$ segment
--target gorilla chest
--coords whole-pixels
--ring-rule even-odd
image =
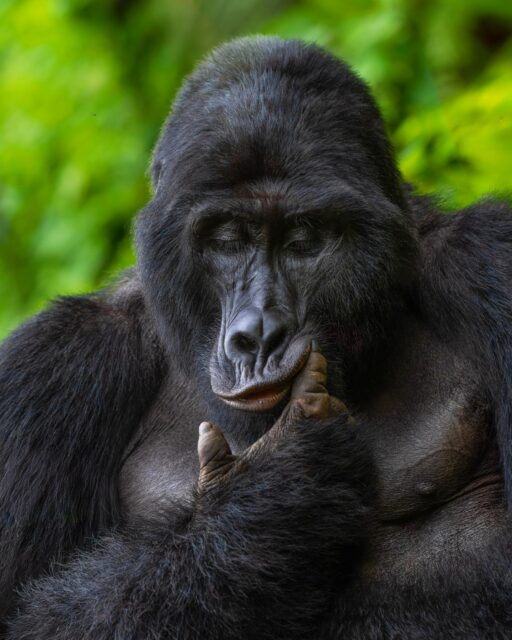
[[[151,518],[175,501],[188,500],[191,496],[199,471],[197,452],[198,426],[208,413],[203,405],[201,399],[187,383],[176,374],[168,377],[161,389],[156,400],[135,434],[126,452],[119,479],[119,489],[122,506],[125,514],[128,518],[134,517]]]
[[[464,362],[424,332],[415,329],[388,363],[377,382],[373,381],[361,414],[360,436],[371,450],[376,464],[378,480],[378,519],[382,522],[398,522],[417,517],[450,500],[469,486],[475,479],[486,474],[485,455],[487,448],[487,411],[478,392],[478,386]],[[196,391],[176,375],[171,375],[163,386],[156,401],[127,450],[120,478],[121,499],[127,514],[148,517],[173,500],[190,498],[198,474],[197,449],[197,429],[200,422],[209,417],[207,408]]]
[[[379,517],[384,520],[394,520],[406,518],[427,510],[448,500],[467,486],[478,471],[486,450],[487,438],[487,416],[484,406],[460,389],[448,398],[437,398],[414,407],[403,405],[399,397],[382,396],[376,404],[380,414],[366,420],[362,437],[366,439],[373,453],[377,469],[379,505]]]
[[[372,450],[377,472],[378,503],[375,521],[369,536],[367,555],[361,570],[364,580],[394,575],[397,580],[407,580],[444,563],[464,549],[471,550],[491,545],[505,525],[505,513],[502,504],[502,479],[497,451],[490,427],[490,412],[484,400],[480,385],[467,363],[427,335],[416,335],[391,363],[378,390],[373,393],[361,414],[361,436]]]
[[[479,472],[487,447],[489,416],[478,385],[466,363],[428,334],[416,330],[414,335],[396,355],[363,411],[361,436],[372,450],[377,469],[380,519],[388,521],[407,518],[440,504],[449,499],[463,489]]]

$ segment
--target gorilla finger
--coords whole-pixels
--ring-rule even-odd
[[[198,452],[200,470],[208,472],[220,466],[233,459],[229,445],[220,429],[208,422],[202,422],[199,427]]]
[[[311,351],[306,364],[294,380],[292,387],[290,400],[293,401],[309,393],[323,393],[327,394],[326,383],[327,385],[327,362],[324,356],[320,353],[315,351]]]
[[[199,428],[198,452],[200,467],[197,489],[199,494],[204,493],[219,483],[228,473],[232,469],[237,458],[231,452],[231,450],[220,429],[208,422],[202,422]]]

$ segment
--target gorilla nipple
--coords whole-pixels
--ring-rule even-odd
[[[417,483],[415,487],[417,494],[423,497],[433,497],[436,493],[436,485],[434,482],[426,480],[428,481],[422,481]]]

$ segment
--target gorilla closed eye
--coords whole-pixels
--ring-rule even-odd
[[[325,245],[325,239],[316,233],[315,235],[304,235],[303,237],[299,236],[291,239],[284,244],[284,249],[289,253],[299,256],[303,255],[306,256],[314,256],[320,253]]]
[[[208,216],[195,222],[193,226],[193,232],[194,240],[201,250],[206,251],[228,254],[240,253],[249,242],[249,234],[245,224],[241,221],[234,218],[226,220],[226,214],[219,214],[219,216]]]
[[[347,214],[342,214],[338,211],[322,211],[305,214],[282,215],[278,214],[272,217],[258,217],[253,214],[240,211],[235,213],[225,212],[208,213],[195,219],[192,224],[193,243],[204,253],[217,253],[227,255],[238,255],[251,247],[270,247],[274,249],[282,248],[285,253],[296,258],[317,256],[328,245],[341,240],[345,231]]]

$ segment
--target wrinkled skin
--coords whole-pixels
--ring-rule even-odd
[[[345,405],[339,400],[329,395],[327,388],[327,362],[324,356],[317,351],[311,350],[303,368],[293,381],[288,402],[280,417],[268,432],[238,456],[234,456],[219,427],[204,421],[199,427],[198,452],[200,470],[198,481],[198,489],[200,493],[221,482],[229,482],[230,476],[234,476],[255,456],[260,455],[266,450],[271,450],[281,439],[289,436],[289,432],[293,430],[293,426],[305,418],[320,420],[337,416],[347,411]]]

